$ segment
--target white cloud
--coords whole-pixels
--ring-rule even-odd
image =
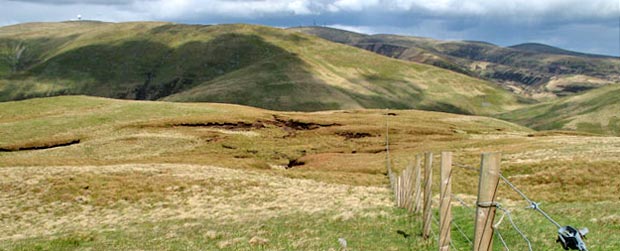
[[[252,18],[259,18],[274,15],[309,15],[314,13],[311,7],[313,2],[306,0],[295,0],[291,1],[279,0],[272,1],[258,0],[241,1],[219,0],[206,1],[194,0],[159,0],[157,1],[137,1],[131,6],[135,11],[145,13],[156,19],[164,18],[181,19],[190,19],[199,18],[207,16],[215,16],[233,18],[233,17]]]
[[[378,33],[376,29],[378,27],[364,26],[357,26],[338,24],[333,24],[331,25],[327,25],[327,27],[344,30],[350,31],[363,34],[374,34]]]
[[[366,12],[381,13],[402,12],[418,13],[429,16],[485,16],[504,17],[518,21],[530,22],[534,19],[560,18],[565,19],[588,18],[592,19],[613,18],[620,16],[620,2],[616,0],[516,0],[411,0],[313,0],[210,0],[206,1],[196,0],[129,0],[125,1],[113,0],[0,0],[3,9],[11,8],[7,3],[27,4],[42,6],[68,8],[79,6],[96,8],[101,6],[110,8],[116,6],[118,10],[128,9],[135,12],[144,13],[155,18],[175,18],[198,17],[206,15],[212,15],[232,17],[250,17],[272,15],[315,15],[325,13],[350,12]]]
[[[423,0],[390,0],[381,3],[386,7],[393,10],[410,11],[422,11],[435,14],[466,15],[489,15],[500,16],[511,15],[534,16],[544,15],[572,17],[596,17],[601,18],[618,17],[620,14],[620,3],[616,0],[591,0],[587,1],[579,0],[496,0],[492,1],[486,0],[435,0],[431,1]]]
[[[305,0],[297,0],[290,2],[287,7],[296,14],[305,15],[311,14],[314,12],[310,10],[310,2]]]
[[[330,4],[328,4],[330,10],[334,12],[341,11],[339,10],[348,11],[360,11],[373,7],[379,6],[380,4],[379,0],[336,0],[336,1]]]
[[[363,33],[392,33],[433,37],[443,39],[472,39],[504,44],[532,41],[550,41],[568,48],[586,48],[591,51],[605,51],[620,55],[618,18],[620,14],[620,1],[616,0],[415,0],[124,0],[0,0],[0,25],[7,25],[21,22],[70,20],[80,14],[86,19],[106,21],[127,21],[150,20],[200,23],[250,22],[276,26],[307,25],[316,22]]]

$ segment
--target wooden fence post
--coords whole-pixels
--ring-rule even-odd
[[[451,236],[450,234],[452,217],[451,210],[451,179],[452,153],[450,152],[441,152],[441,162],[440,175],[441,179],[440,186],[440,207],[439,224],[439,251],[450,251],[450,244]]]
[[[430,234],[431,228],[431,213],[432,199],[431,195],[432,193],[431,189],[432,185],[432,162],[433,154],[430,152],[425,152],[425,165],[424,172],[425,176],[424,180],[425,184],[424,189],[424,197],[423,220],[423,232],[422,234],[424,239],[428,239]]]
[[[407,170],[406,168],[403,172],[403,199],[402,208],[406,208],[407,206],[407,191],[409,191],[409,189],[407,187],[407,181],[409,178],[409,176],[407,174]]]
[[[396,178],[395,186],[395,190],[396,198],[395,197],[396,202],[396,206],[399,207],[400,207],[400,195],[401,195],[400,191],[401,187],[400,186],[401,182],[401,177],[399,174]]]
[[[418,213],[420,212],[422,203],[421,196],[422,189],[421,188],[422,181],[421,172],[422,154],[417,154],[416,157],[416,162],[415,169],[413,174],[415,177],[414,189],[413,202],[413,211],[414,213]]]
[[[401,174],[401,207],[402,209],[405,205],[405,200],[406,182],[406,178],[405,171],[407,170],[403,170],[403,172]]]
[[[406,173],[405,177],[406,181],[406,196],[405,207],[409,213],[410,212],[411,212],[413,208],[413,167],[411,162],[409,162]]]
[[[484,153],[482,156],[482,160],[479,181],[476,215],[476,221],[474,239],[474,251],[485,251],[492,250],[493,232],[493,225],[496,211],[495,198],[499,182],[501,153]]]

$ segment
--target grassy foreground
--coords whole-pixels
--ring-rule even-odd
[[[455,162],[477,166],[480,152],[499,151],[503,153],[502,169],[505,175],[563,224],[590,228],[589,250],[614,250],[620,248],[620,218],[617,212],[620,182],[616,177],[620,161],[620,138],[556,131],[538,132],[510,123],[490,118],[408,110],[391,111],[388,117],[385,110],[354,110],[307,113],[278,112],[232,105],[126,101],[78,96],[68,96],[0,103],[0,250],[339,250],[338,238],[346,238],[350,250],[435,250],[435,244],[418,238],[420,221],[394,208],[385,173],[385,124],[388,119],[394,167],[404,168],[419,152],[449,150],[455,152]],[[498,196],[502,204],[513,212],[516,222],[528,235],[536,250],[556,250],[555,231],[542,217],[524,209],[527,205],[503,185]],[[477,173],[455,168],[453,192],[472,204],[477,187]],[[505,221],[499,226],[513,250],[524,250],[524,243]],[[455,204],[455,220],[467,231],[473,229],[470,210]],[[454,245],[465,251],[468,242],[453,230]],[[398,230],[413,235],[405,239]]]

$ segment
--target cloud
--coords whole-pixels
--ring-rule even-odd
[[[54,0],[0,0],[0,24],[37,21],[61,21],[70,19],[81,13],[84,19],[95,19],[105,21],[127,21],[146,20],[169,21],[185,23],[255,23],[282,27],[302,25],[323,24],[365,33],[394,33],[406,35],[426,36],[441,39],[483,40],[504,45],[533,41],[549,41],[553,45],[593,52],[620,55],[620,49],[617,45],[620,41],[620,2],[616,0],[478,0],[388,0]]]
[[[327,10],[332,12],[347,11],[360,11],[365,10],[372,7],[377,7],[381,4],[379,0],[337,0],[332,3],[327,4]]]
[[[0,2],[8,2],[58,6],[59,5],[79,5],[83,6],[94,5],[123,8],[128,8],[133,12],[146,13],[154,17],[175,18],[181,19],[196,18],[212,15],[230,17],[256,17],[294,15],[322,15],[332,13],[357,14],[364,14],[373,13],[378,15],[405,14],[437,18],[470,17],[504,18],[514,22],[540,22],[560,20],[607,19],[620,17],[620,3],[616,0],[499,0],[495,1],[481,0],[369,0],[296,0],[289,1],[281,0],[211,0],[207,1],[195,0],[12,0]]]
[[[134,1],[114,0],[9,0],[9,2],[18,2],[31,3],[42,4],[65,5],[78,4],[87,5],[91,4],[96,5],[125,5],[130,4]]]
[[[330,24],[332,25],[327,25],[327,27],[344,30],[364,34],[375,34],[379,33],[377,29],[377,27],[367,26],[353,26],[341,24]]]
[[[291,1],[281,0],[274,0],[270,1],[260,0],[241,1],[229,0],[213,0],[209,1],[191,0],[160,0],[158,1],[135,1],[130,5],[134,11],[147,14],[154,18],[167,18],[172,19],[195,20],[218,17],[223,18],[266,18],[276,16],[310,15],[315,14],[316,8],[315,4],[309,0],[295,0]]]

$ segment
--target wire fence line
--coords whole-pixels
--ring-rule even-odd
[[[509,211],[501,206],[502,205],[498,203],[496,207],[504,213],[504,216],[507,216],[514,230],[519,233],[519,234],[524,240],[527,244],[529,251],[532,251],[532,245],[530,241],[527,237],[519,228],[514,222],[511,214],[510,211]],[[499,220],[498,225],[502,222],[500,221]],[[493,227],[497,228],[497,226],[495,226]]]
[[[527,209],[532,209],[544,217],[544,218],[558,229],[558,242],[561,242],[563,249],[571,249],[583,251],[588,251],[582,239],[583,237],[588,231],[587,229],[581,230],[576,230],[569,226],[563,227],[545,211],[541,208],[539,203],[532,200],[520,189],[500,172],[499,173],[499,179],[512,190],[528,203]],[[513,228],[523,239],[527,244],[529,250],[532,251],[532,244],[523,231],[518,228],[514,221],[511,213],[507,209],[502,207],[499,203],[495,206],[507,216]],[[468,165],[457,163],[453,165],[466,170],[480,172],[480,170]],[[500,240],[505,247],[506,250],[509,250],[501,233],[497,232]],[[570,238],[570,240],[563,239],[565,238],[563,237]],[[567,230],[569,229],[573,229],[572,232]],[[582,233],[583,230],[586,233]]]
[[[542,215],[551,223],[557,227],[558,229],[562,227],[561,225],[550,216],[541,208],[540,207],[540,203],[538,203],[530,199],[524,192],[519,189],[511,182],[500,172],[499,176],[501,180],[526,201],[528,202],[529,206],[528,208],[532,209],[536,211]],[[454,164],[454,165],[461,168],[468,170],[476,171],[480,171],[479,170],[471,166],[466,165],[457,163]]]
[[[497,228],[495,232],[503,246],[505,250],[506,251],[510,251],[510,249],[507,244],[500,232],[501,231],[497,230]]]
[[[470,213],[475,215],[475,210],[472,205],[467,204],[465,201],[458,196],[453,194],[452,196],[453,200],[459,203],[462,207],[467,209]],[[505,241],[505,240],[499,229],[499,224],[495,224],[497,225],[494,225],[495,230],[494,232],[497,236],[505,250],[509,251],[510,249]],[[455,223],[455,227],[456,227],[463,237],[465,237],[467,241],[472,247],[473,249],[473,243],[462,230],[459,225]]]
[[[440,223],[439,222],[434,216],[433,214],[431,218],[433,221],[437,226],[438,229],[440,227]],[[457,248],[454,245],[452,240],[450,240],[449,243],[451,247],[455,250],[461,250]],[[435,235],[431,227],[431,231],[436,239],[438,240],[436,241],[439,241],[439,237]]]
[[[473,246],[473,243],[469,237],[467,237],[467,236],[461,227],[453,220],[452,223],[456,228],[461,235],[462,236],[463,236],[465,240],[469,243],[470,246]]]
[[[573,229],[573,235],[576,230],[569,226],[563,227],[546,212],[540,206],[540,204],[530,199],[527,195],[508,179],[499,170],[499,163],[500,159],[499,154],[495,154],[497,163],[495,171],[496,175],[496,179],[492,182],[495,188],[495,192],[490,195],[490,200],[483,199],[484,202],[480,202],[480,196],[474,205],[470,205],[457,195],[448,192],[449,200],[457,202],[464,208],[473,213],[476,219],[481,216],[477,211],[482,209],[487,210],[493,210],[493,216],[495,213],[495,209],[499,210],[502,214],[499,220],[494,220],[494,217],[488,217],[483,214],[482,217],[486,217],[482,222],[487,225],[489,224],[493,230],[488,231],[489,234],[494,234],[501,244],[504,250],[509,251],[510,248],[506,241],[499,228],[505,217],[510,222],[510,226],[523,240],[529,251],[533,251],[533,245],[527,236],[516,224],[510,211],[494,200],[500,180],[528,203],[528,209],[532,209],[542,215],[545,219],[558,228],[559,235],[558,242],[562,237],[562,231],[568,228]],[[421,173],[414,174],[411,164],[397,176],[393,168],[390,150],[389,121],[389,114],[386,110],[385,131],[386,168],[390,181],[391,187],[394,191],[396,206],[411,209],[412,204],[416,204],[421,198],[414,199],[412,195],[421,191],[421,182],[415,182],[415,187],[411,179],[415,176],[420,177]],[[445,182],[449,183],[451,179],[451,174],[446,177],[442,174],[440,205],[442,207],[439,218],[445,224],[441,224],[430,212],[429,219],[431,228],[427,228],[427,223],[422,224],[425,226],[423,231],[430,231],[434,238],[438,243],[442,243],[440,249],[446,248],[446,241],[449,242],[449,246],[455,250],[460,250],[455,247],[454,243],[450,237],[450,231],[456,230],[463,238],[467,242],[468,246],[474,248],[484,237],[484,232],[482,232],[482,238],[478,236],[479,219],[476,226],[475,243],[452,216],[448,207],[448,211],[444,211],[442,204],[445,204],[443,191]],[[485,180],[483,175],[484,165],[489,165],[485,160],[486,154],[483,155],[483,160],[480,168],[456,162],[452,162],[451,154],[449,153],[449,158],[446,162],[448,166],[454,166],[466,170],[480,173],[480,181]],[[426,172],[432,170],[432,155],[427,152],[425,155],[424,168],[426,177]],[[578,240],[581,244],[570,246],[572,250],[576,246],[581,251],[587,251],[584,244],[579,237],[583,236],[581,232],[577,232],[577,238],[569,236],[574,240]],[[430,199],[432,191],[427,188],[423,197],[425,201]],[[421,162],[421,155],[416,155],[417,163],[416,168],[420,168]],[[432,223],[435,223],[440,232],[439,236],[434,232]],[[442,173],[444,169],[444,155],[442,152]],[[445,170],[452,174],[452,169],[448,167]],[[431,183],[430,179],[422,182],[425,183]],[[425,232],[422,236],[428,236],[429,232]],[[566,242],[561,243],[566,250]],[[448,216],[444,217],[444,212],[448,212]],[[447,234],[443,235],[446,228],[443,227],[447,227]],[[492,242],[492,236],[491,238],[488,243]],[[452,190],[447,187],[448,191]],[[422,220],[425,221],[426,217]]]

